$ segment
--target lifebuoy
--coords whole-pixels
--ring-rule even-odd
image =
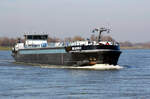
[[[108,41],[106,44],[107,45],[109,45]]]

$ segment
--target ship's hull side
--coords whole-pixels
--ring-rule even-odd
[[[56,65],[61,65],[70,66],[74,65],[78,66],[89,65],[90,62],[93,61],[97,63],[98,64],[106,64],[117,65],[118,60],[121,53],[121,51],[117,50],[109,50],[105,49],[101,49],[99,50],[84,50],[68,52],[58,53],[31,53],[25,54],[20,53],[21,50],[15,53],[13,53],[13,56],[16,61],[16,62],[33,63],[43,64]],[[49,50],[51,50],[50,48]],[[25,49],[24,51],[26,51]]]

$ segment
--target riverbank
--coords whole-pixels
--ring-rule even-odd
[[[120,47],[120,49],[150,49],[149,47],[143,47],[137,46],[133,46],[131,47]]]
[[[0,46],[0,50],[11,50],[11,48],[10,47],[6,47]]]

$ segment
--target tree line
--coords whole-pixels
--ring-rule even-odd
[[[120,43],[120,47],[125,48],[150,48],[150,42],[140,43],[134,43],[127,41],[123,42],[118,42]],[[58,38],[54,37],[50,37],[48,38],[48,42],[60,42],[60,41],[64,42],[69,41],[67,42],[78,41],[82,41],[87,40],[87,37],[86,39],[80,36],[75,36],[73,37],[67,37],[63,39]],[[0,37],[0,46],[5,47],[11,47],[15,45],[18,41],[19,38],[12,38],[4,37]],[[110,36],[102,36],[101,39],[103,41],[115,41],[115,39]],[[88,37],[88,40],[94,41],[98,41],[98,37],[94,35],[91,35],[89,39]],[[24,42],[24,39],[20,39],[21,42]]]
[[[94,35],[91,35],[91,37],[86,39],[80,36],[68,37],[67,37],[63,39],[58,38],[54,37],[48,37],[48,42],[67,42],[80,41],[84,41],[88,39],[89,40],[93,41],[97,41],[98,39],[98,37]],[[25,40],[21,38],[12,38],[4,37],[0,37],[0,46],[7,47],[11,47],[15,45],[18,41],[18,39],[22,42],[26,41]],[[103,36],[102,39],[104,41],[115,41],[112,37],[108,36]]]

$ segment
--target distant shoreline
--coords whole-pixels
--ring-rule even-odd
[[[11,47],[6,47],[0,46],[0,50],[11,50]]]
[[[135,46],[131,47],[121,47],[119,48],[125,50],[132,49],[150,49],[149,47],[138,47]]]

